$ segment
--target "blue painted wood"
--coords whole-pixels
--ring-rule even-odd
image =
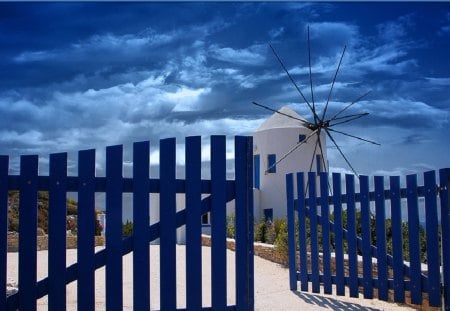
[[[123,310],[123,298],[122,285],[123,281],[122,270],[122,176],[123,148],[120,144],[116,146],[111,146],[106,148],[106,222],[107,226],[105,234],[106,236],[106,310]]]
[[[160,288],[165,290],[160,290],[160,296],[161,310],[174,310],[176,307],[176,225],[175,221],[176,209],[176,194],[175,190],[176,166],[176,142],[174,138],[160,140],[160,232]]]
[[[298,214],[299,236],[299,241],[300,263],[300,285],[302,291],[308,291],[308,277],[307,254],[306,226],[306,215],[305,194],[305,190],[304,173],[297,173],[297,192]]]
[[[334,216],[334,222],[335,244],[336,278],[336,291],[337,295],[345,295],[344,265],[343,235],[342,207],[341,198],[342,191],[341,190],[341,175],[337,173],[333,173],[332,177],[333,183],[333,194]]]
[[[226,197],[225,193],[226,169],[226,143],[225,136],[211,136],[211,195],[212,199],[211,216],[211,268],[214,273],[212,273],[212,308],[215,310],[225,310],[227,305],[226,258]]]
[[[79,151],[78,156],[78,175],[79,179],[78,202],[78,218],[77,222],[78,250],[77,254],[78,266],[77,295],[78,304],[77,305],[78,311],[91,310],[95,310],[95,268],[94,264],[95,248],[95,156],[95,149]]]
[[[405,300],[404,278],[403,267],[403,250],[402,227],[401,201],[400,196],[400,176],[390,176],[390,192],[391,210],[393,254],[393,267],[394,289],[394,302],[404,302]]]
[[[406,179],[407,183],[407,199],[408,221],[409,243],[410,279],[411,281],[411,302],[414,304],[422,304],[421,268],[420,241],[419,229],[418,231],[420,225],[419,218],[417,187],[417,175],[413,175],[407,175]]]
[[[442,169],[439,171],[440,179],[440,192],[439,192],[441,212],[441,232],[450,232],[450,199],[449,201],[450,193],[450,169]],[[442,254],[443,276],[443,285],[444,307],[446,311],[450,310],[450,238],[449,234],[442,234]]]
[[[288,240],[288,254],[289,274],[289,278],[290,290],[297,290],[296,265],[296,258],[295,235],[294,205],[294,201],[293,188],[294,188],[293,181],[293,174],[286,174],[286,186],[287,218]]]
[[[254,224],[253,219],[253,180],[252,175],[253,171],[252,166],[253,142],[251,137],[236,136],[235,141],[235,155],[236,205],[236,301],[236,310],[254,310],[254,271],[253,228]]]
[[[48,269],[49,283],[48,310],[66,310],[66,283],[65,279],[66,257],[66,190],[67,168],[67,153],[50,154],[50,181],[49,192],[48,239]]]
[[[20,310],[36,310],[36,300],[33,298],[36,296],[37,254],[37,194],[38,156],[32,155],[27,156],[21,156],[20,161],[20,171],[19,216],[19,306]]]
[[[427,250],[428,278],[428,290],[430,306],[440,306],[441,303],[440,298],[440,273],[439,269],[440,265],[439,258],[438,230],[436,181],[435,171],[429,171],[424,173],[425,199],[426,234]]]
[[[386,239],[385,216],[386,215],[385,208],[384,185],[384,176],[374,176],[375,192],[375,204],[376,216],[375,220],[376,224],[376,235],[377,257],[378,280],[377,284],[378,290],[378,299],[388,301],[387,263]]]
[[[311,252],[311,262],[312,284],[312,293],[320,293],[319,267],[319,258],[318,237],[317,214],[316,191],[316,176],[315,172],[308,172],[308,185],[309,197],[308,201],[309,207],[310,228]]]
[[[7,242],[8,220],[8,180],[9,160],[9,156],[0,156],[0,310],[6,310],[7,305],[6,296],[7,268]]]
[[[186,266],[189,267],[186,271],[186,303],[187,309],[194,310],[199,310],[202,306],[202,279],[201,232],[201,136],[186,137],[186,147],[185,151],[186,155],[186,229]]]
[[[323,171],[320,175],[320,193],[321,215],[322,238],[323,270],[323,274],[324,294],[332,294],[331,267],[331,262],[330,239],[330,227],[329,223],[330,221],[329,217],[330,211],[329,212],[328,193],[329,192],[328,185],[328,173]]]
[[[149,151],[150,145],[148,141],[138,142],[133,144],[133,235],[133,307],[137,310],[150,310],[150,252],[147,232],[150,221],[149,207],[150,209],[149,198]]]
[[[358,273],[357,250],[356,225],[356,217],[355,194],[355,186],[354,175],[346,175],[345,179],[346,181],[346,191],[347,213],[347,233],[348,247],[349,269],[349,281],[350,297],[358,297]]]
[[[372,269],[371,239],[370,205],[369,196],[369,181],[368,176],[360,175],[360,192],[361,212],[362,246],[363,268],[363,290],[364,298],[369,299],[373,299]]]

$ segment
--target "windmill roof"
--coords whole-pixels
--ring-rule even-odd
[[[292,118],[288,117],[289,116],[306,121],[308,121],[290,108],[285,106],[277,111],[281,113],[275,113],[261,124],[255,131],[256,132],[262,131],[275,128],[304,128],[305,126],[299,121]]]

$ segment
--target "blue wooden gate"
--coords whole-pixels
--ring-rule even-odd
[[[95,177],[95,149],[78,152],[78,176],[67,176],[67,153],[50,154],[50,176],[38,176],[38,156],[22,156],[20,160],[20,175],[8,175],[9,157],[0,156],[0,310],[36,310],[36,299],[48,295],[49,310],[66,310],[66,285],[77,280],[78,310],[94,310],[95,304],[94,274],[96,269],[106,266],[106,310],[123,310],[122,256],[133,251],[133,301],[135,310],[150,310],[150,288],[149,243],[160,237],[160,306],[162,310],[177,310],[176,285],[176,228],[186,224],[186,297],[186,310],[220,309],[254,310],[253,269],[253,228],[252,137],[235,137],[235,180],[226,180],[226,140],[224,136],[211,136],[211,180],[201,180],[201,137],[186,137],[186,180],[176,179],[176,142],[174,138],[160,140],[160,179],[149,178],[149,142],[138,142],[133,145],[133,178],[122,177],[123,163],[123,146],[106,147],[106,177]],[[19,292],[6,298],[8,190],[20,191],[19,222]],[[49,191],[49,230],[48,277],[37,282],[36,277],[37,251],[36,239],[37,217],[37,191]],[[236,305],[227,307],[226,250],[226,203],[235,199],[236,231]],[[201,215],[211,213],[211,246],[212,296],[211,307],[204,306],[202,300]],[[66,192],[78,192],[78,262],[66,268]],[[106,193],[106,248],[96,253],[94,246],[95,223],[95,193]],[[122,238],[122,197],[123,193],[133,193],[133,236]],[[149,193],[160,193],[160,222],[149,226]],[[176,193],[184,193],[186,197],[186,209],[176,212]]]
[[[297,290],[297,280],[302,291],[308,291],[309,282],[312,286],[312,292],[318,293],[323,285],[324,292],[330,294],[335,283],[337,295],[345,295],[345,289],[347,285],[351,297],[358,297],[360,289],[365,299],[371,299],[376,295],[381,300],[390,300],[392,294],[394,302],[405,302],[405,296],[409,296],[412,304],[421,304],[426,297],[430,306],[440,306],[444,302],[445,310],[450,310],[450,205],[449,201],[450,169],[440,169],[439,174],[439,183],[437,183],[435,170],[424,173],[422,186],[418,186],[418,175],[406,175],[406,187],[401,187],[401,179],[397,176],[389,177],[389,189],[385,189],[385,179],[381,175],[373,178],[374,189],[370,190],[368,176],[359,176],[359,193],[355,188],[355,175],[346,175],[345,180],[341,180],[341,175],[336,173],[332,175],[332,193],[329,197],[329,182],[327,173],[320,173],[320,177],[313,173],[308,173],[308,197],[305,196],[305,177],[303,173],[296,173],[296,184],[292,173],[286,176],[290,283],[291,290]],[[421,239],[425,238],[426,250],[421,249]],[[345,184],[345,194],[341,188],[341,184]],[[420,230],[423,220],[426,226]],[[404,241],[406,232],[409,242]],[[374,236],[377,243],[371,243]],[[297,210],[298,219],[294,216]],[[298,195],[294,199],[294,191]]]

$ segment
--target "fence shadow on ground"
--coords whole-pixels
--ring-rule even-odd
[[[367,311],[379,311],[380,309],[362,306],[356,303],[346,302],[341,301],[327,296],[320,296],[317,294],[313,294],[306,292],[292,291],[294,294],[304,301],[309,304],[314,305],[332,310],[338,310],[342,311],[346,310]]]

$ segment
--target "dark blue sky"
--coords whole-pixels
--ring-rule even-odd
[[[103,149],[106,145],[125,144],[148,139],[155,143],[161,138],[177,136],[182,150],[183,138],[188,135],[249,134],[270,114],[250,103],[256,101],[277,109],[287,105],[311,120],[308,109],[282,70],[267,43],[272,44],[307,97],[310,98],[307,53],[307,26],[310,25],[314,93],[319,110],[324,107],[332,79],[344,45],[347,49],[330,102],[329,113],[337,111],[370,89],[370,95],[350,109],[349,113],[370,112],[369,116],[342,127],[344,131],[380,142],[383,146],[379,147],[336,135],[336,139],[358,172],[366,174],[401,174],[450,166],[450,137],[449,122],[450,100],[450,3],[353,3],[246,2],[142,3],[64,3],[0,3],[0,152],[15,157],[21,154],[37,153],[45,157],[48,153],[93,148]],[[328,148],[331,171],[350,171],[334,148]],[[99,169],[104,166],[99,156]],[[155,152],[151,160],[158,159]],[[13,171],[18,163],[13,161]]]

